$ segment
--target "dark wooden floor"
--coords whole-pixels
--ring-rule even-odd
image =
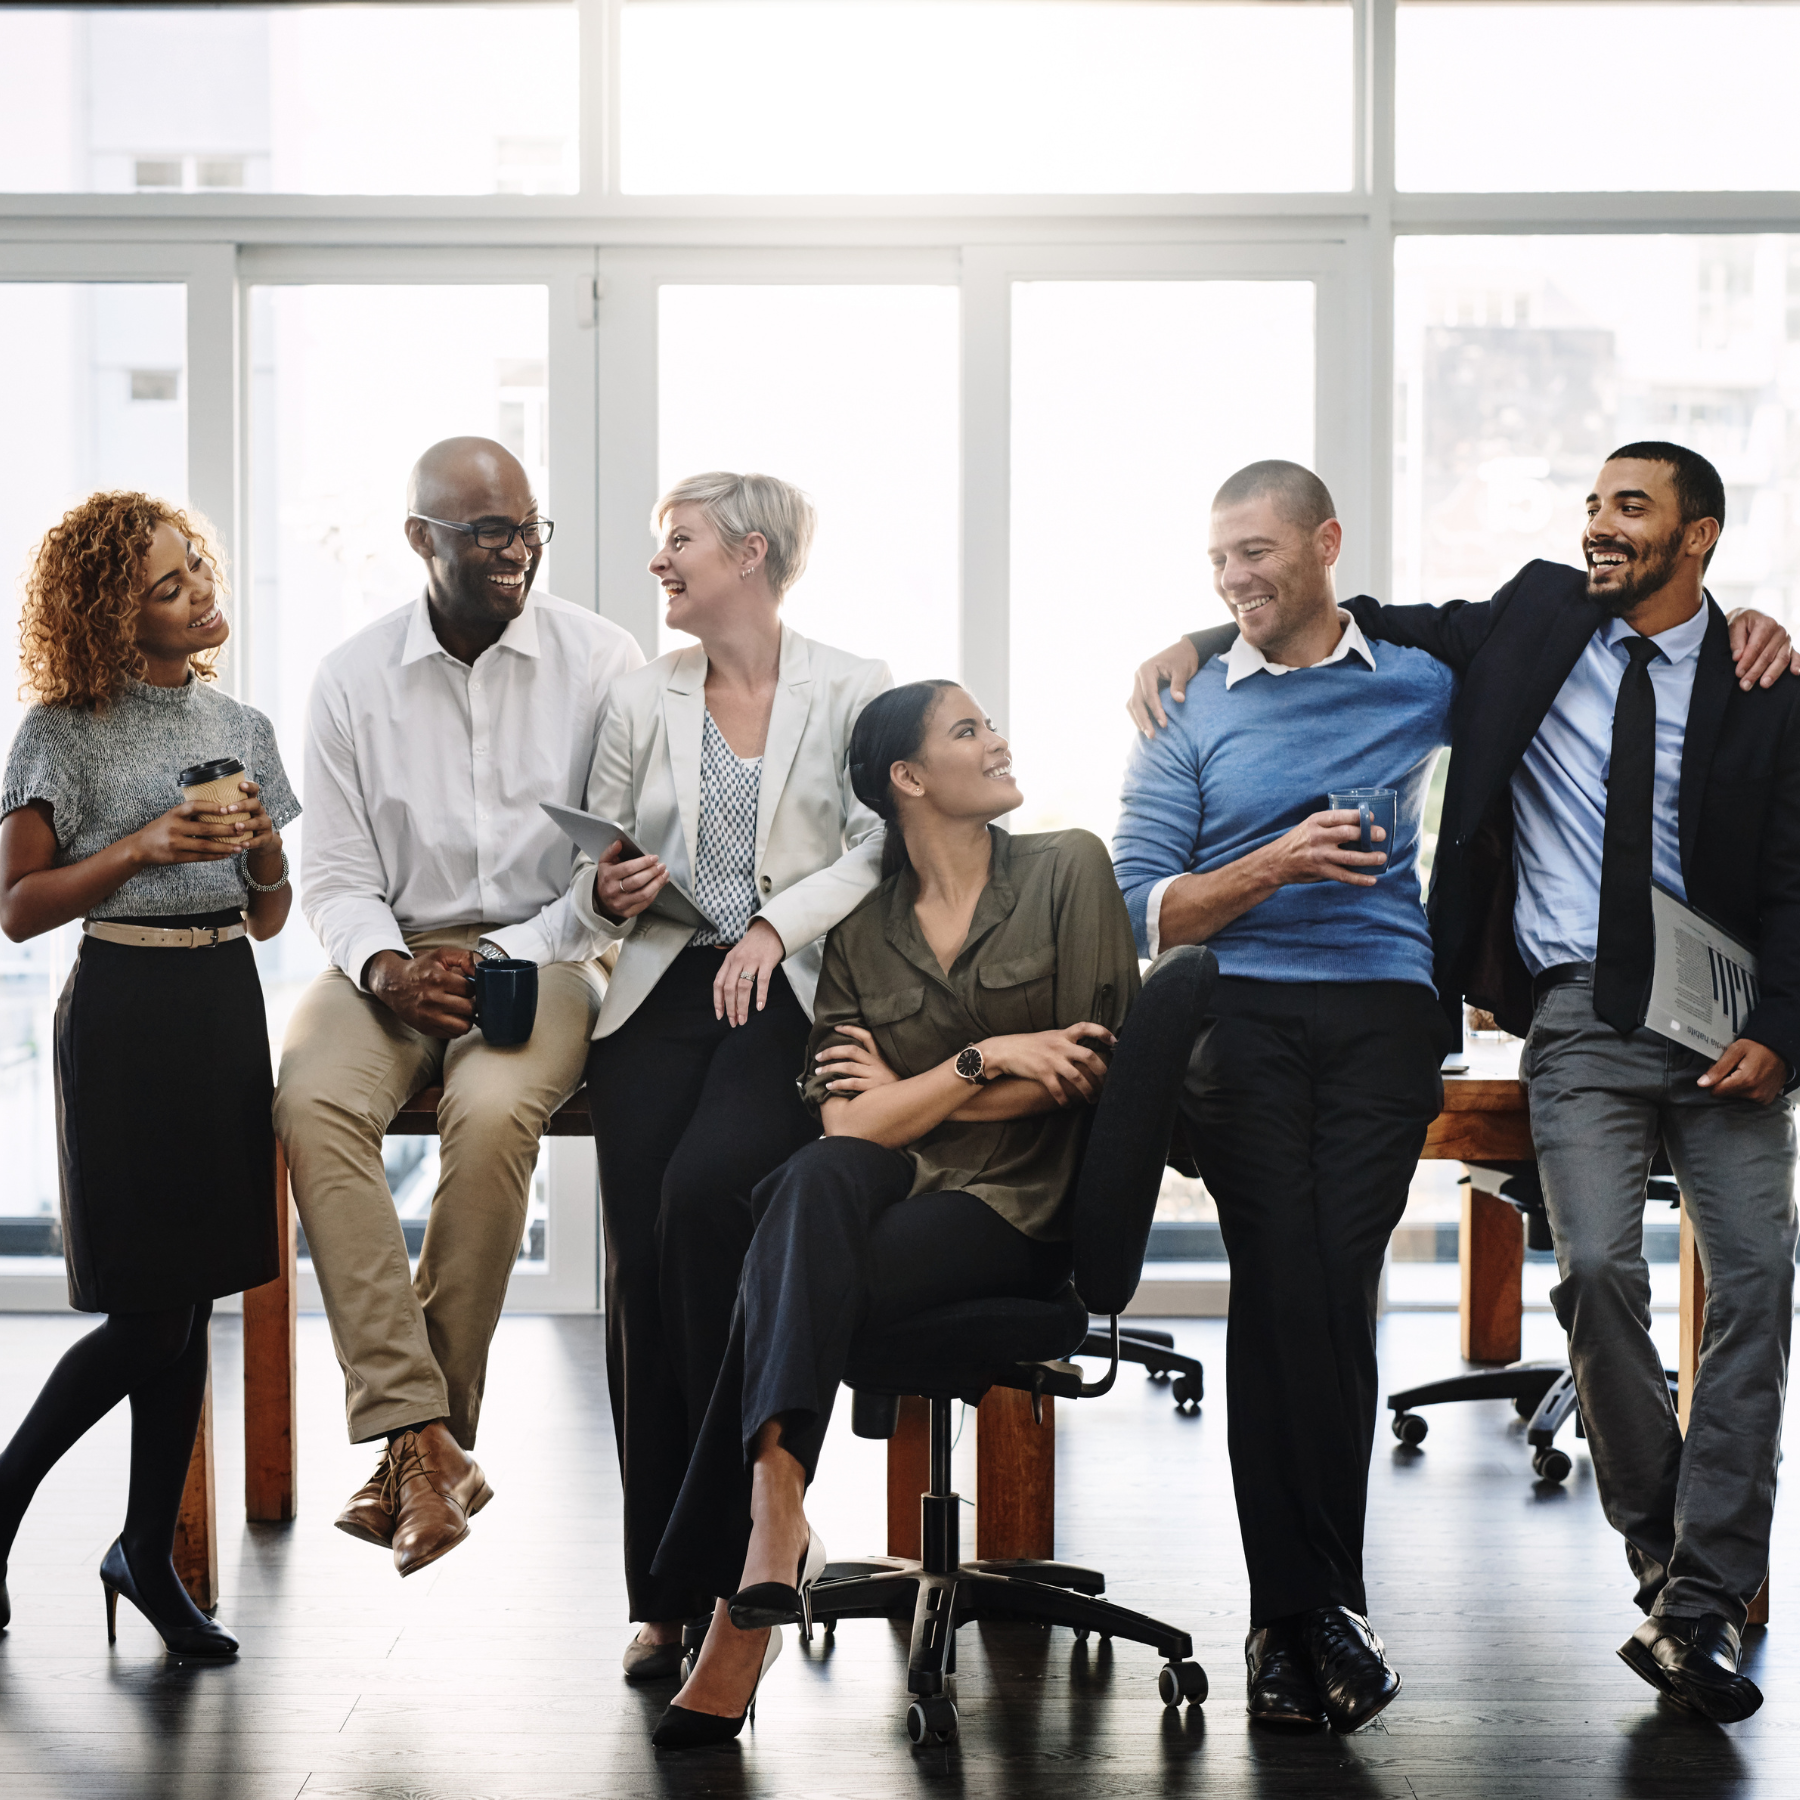
[[[1372,1607],[1407,1689],[1378,1725],[1352,1739],[1253,1737],[1242,1714],[1243,1577],[1226,1467],[1221,1323],[1182,1322],[1179,1340],[1207,1358],[1212,1393],[1199,1417],[1179,1417],[1161,1389],[1127,1375],[1112,1396],[1061,1411],[1059,1553],[1106,1568],[1113,1596],[1189,1628],[1215,1688],[1204,1710],[1165,1714],[1156,1699],[1154,1654],[1021,1627],[964,1632],[959,1681],[962,1739],[950,1749],[912,1750],[902,1732],[903,1637],[882,1624],[844,1624],[833,1648],[803,1655],[791,1638],[766,1687],[757,1727],[729,1750],[658,1759],[647,1737],[663,1698],[624,1687],[617,1660],[627,1634],[616,1554],[618,1499],[596,1320],[508,1319],[498,1335],[480,1455],[498,1495],[465,1546],[405,1584],[382,1553],[331,1530],[332,1515],[373,1459],[343,1444],[338,1379],[321,1320],[302,1320],[302,1520],[292,1529],[241,1525],[236,1326],[218,1327],[224,1618],[244,1637],[244,1656],[228,1667],[175,1667],[134,1614],[109,1652],[95,1567],[123,1512],[124,1413],[81,1444],[42,1492],[12,1559],[13,1625],[0,1641],[0,1793],[7,1800],[398,1800],[602,1796],[1136,1796],[1149,1793],[1370,1800],[1800,1795],[1800,1558],[1788,1553],[1795,1498],[1777,1515],[1775,1625],[1754,1643],[1750,1666],[1771,1697],[1759,1717],[1727,1732],[1664,1710],[1612,1653],[1635,1623],[1623,1559],[1601,1516],[1584,1455],[1565,1491],[1534,1489],[1518,1427],[1504,1404],[1438,1412],[1422,1453],[1377,1448],[1370,1515]],[[815,1492],[814,1517],[835,1556],[881,1548],[881,1447],[857,1442],[842,1419]],[[0,1317],[0,1432],[8,1432],[79,1321]],[[1395,1385],[1454,1366],[1455,1318],[1404,1314],[1383,1324],[1386,1377]],[[1552,1321],[1527,1319],[1527,1355],[1557,1353]]]

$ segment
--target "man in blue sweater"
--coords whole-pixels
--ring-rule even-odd
[[[1212,503],[1210,553],[1217,588],[1239,626],[1230,651],[1207,660],[1167,708],[1169,728],[1136,745],[1125,780],[1114,860],[1143,953],[1204,941],[1222,970],[1212,1019],[1194,1049],[1183,1110],[1189,1141],[1218,1212],[1232,1271],[1227,1367],[1230,1454],[1252,1599],[1247,1657],[1250,1717],[1265,1724],[1356,1729],[1389,1703],[1401,1685],[1368,1621],[1362,1569],[1363,1522],[1378,1395],[1374,1302],[1389,1235],[1401,1216],[1428,1125],[1439,1111],[1447,1026],[1432,983],[1432,953],[1415,860],[1434,754],[1446,741],[1456,676],[1423,651],[1371,644],[1336,602],[1332,575],[1343,535],[1325,485],[1298,464],[1263,461],[1234,474]],[[1368,854],[1357,849],[1358,812],[1326,809],[1326,794],[1360,786],[1398,791],[1395,840]]]

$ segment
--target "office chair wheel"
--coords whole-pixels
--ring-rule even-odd
[[[1398,1442],[1410,1447],[1415,1447],[1423,1441],[1428,1434],[1429,1422],[1419,1414],[1400,1412],[1393,1416],[1390,1426]]]
[[[1191,1410],[1199,1410],[1200,1396],[1195,1393],[1189,1378],[1184,1375],[1175,1379],[1171,1386],[1171,1395],[1178,1408],[1184,1411]]]
[[[1076,1643],[1084,1643],[1088,1641],[1090,1634],[1089,1629],[1085,1627],[1075,1627],[1072,1632]]]
[[[1165,1707],[1174,1707],[1186,1701],[1195,1705],[1205,1700],[1208,1692],[1208,1682],[1204,1670],[1197,1663],[1190,1661],[1170,1661],[1158,1674],[1158,1693]]]
[[[931,1696],[912,1701],[905,1718],[908,1737],[915,1745],[931,1742],[946,1744],[957,1738],[959,1726],[958,1712],[953,1702],[942,1696]]]
[[[1532,1466],[1539,1477],[1548,1482],[1562,1483],[1572,1471],[1572,1460],[1565,1452],[1553,1446],[1543,1446],[1533,1454]]]
[[[1527,1396],[1520,1396],[1513,1401],[1516,1414],[1522,1419],[1529,1421],[1536,1411],[1538,1402]]]

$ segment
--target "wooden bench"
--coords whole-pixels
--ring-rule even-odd
[[[269,1283],[243,1295],[245,1514],[249,1522],[286,1523],[297,1516],[296,1386],[297,1224],[285,1155],[277,1145],[275,1168],[280,1273]],[[210,1612],[218,1599],[212,1384],[210,1377],[177,1529],[175,1553],[177,1567],[195,1602]],[[405,1104],[388,1127],[388,1135],[436,1135],[441,1086],[425,1088]],[[586,1092],[581,1088],[548,1121],[545,1136],[592,1136]]]

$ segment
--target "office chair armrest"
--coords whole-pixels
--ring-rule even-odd
[[[1003,1384],[1027,1389],[1031,1392],[1034,1420],[1042,1424],[1042,1398],[1044,1394],[1071,1399],[1095,1398],[1106,1394],[1115,1383],[1120,1363],[1120,1335],[1117,1315],[1111,1315],[1109,1323],[1111,1346],[1110,1365],[1100,1381],[1088,1383],[1078,1365],[1063,1359],[1046,1359],[1017,1365],[1020,1375],[1029,1374],[1029,1381],[1011,1381]]]

